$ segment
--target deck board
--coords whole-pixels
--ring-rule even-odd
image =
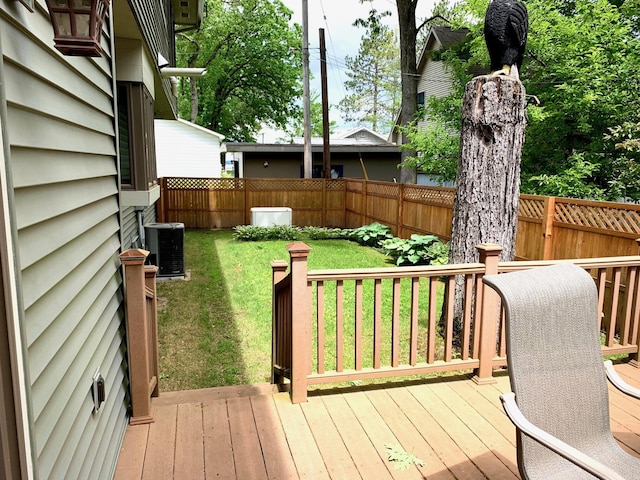
[[[502,410],[498,395],[510,389],[508,375],[497,371],[495,384],[478,385],[467,376],[447,377],[416,382],[312,391],[307,403],[292,405],[287,393],[275,393],[270,386],[249,386],[163,394],[155,401],[156,423],[127,427],[114,480],[285,479],[421,479],[438,480],[519,479],[516,457],[515,429]],[[640,457],[640,403],[610,388],[611,431],[627,452]],[[424,467],[414,466],[401,471],[387,457],[386,444],[395,444],[424,462]],[[615,368],[630,384],[640,387],[640,370],[622,363]]]

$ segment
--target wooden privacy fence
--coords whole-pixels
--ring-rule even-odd
[[[376,221],[389,226],[395,235],[406,238],[414,233],[436,235],[444,240],[450,239],[454,196],[454,188],[435,187],[353,179],[211,179],[163,178],[161,196],[158,206],[159,222],[183,222],[187,228],[204,229],[229,228],[251,223],[251,207],[292,207],[292,224],[349,228],[357,227]],[[520,195],[519,218],[516,242],[516,258],[521,260],[579,258],[636,254],[635,238],[640,237],[640,205],[613,203],[528,195]]]
[[[500,311],[498,295],[492,290],[483,287],[482,276],[550,265],[558,261],[497,262],[501,247],[494,245],[478,245],[480,263],[458,265],[340,270],[307,270],[307,259],[311,249],[302,242],[288,244],[291,271],[286,276],[287,261],[273,261],[273,382],[281,384],[289,378],[291,399],[295,403],[306,401],[308,385],[473,369],[477,383],[493,383],[492,372],[495,367],[506,365],[504,318]],[[591,272],[597,286],[603,354],[628,354],[637,365],[640,340],[640,307],[639,282],[640,256],[569,260]],[[454,292],[457,275],[464,278],[460,318],[456,318]]]

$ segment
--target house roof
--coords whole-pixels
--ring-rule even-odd
[[[399,147],[393,143],[388,142],[386,138],[374,131],[363,126],[360,126],[356,128],[331,137],[329,141],[331,151],[336,152],[397,152]],[[303,152],[304,146],[304,139],[299,137],[293,139],[292,143],[273,144],[240,142],[225,142],[224,146],[228,152],[269,152],[273,153],[296,152]],[[317,137],[311,137],[312,152],[322,152],[324,143],[323,138]]]
[[[428,34],[427,39],[422,49],[417,66],[417,71],[420,72],[429,57],[427,53],[444,48],[448,48],[464,40],[468,34],[469,30],[465,28],[461,29],[453,29],[447,26],[432,26]]]
[[[156,119],[155,121],[156,123],[160,122],[166,125],[173,125],[177,128],[193,129],[195,131],[201,134],[215,137],[220,142],[225,138],[224,135],[220,134],[216,132],[193,123],[182,119],[172,120],[168,120]]]

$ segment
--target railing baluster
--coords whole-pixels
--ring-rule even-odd
[[[374,280],[374,315],[373,336],[374,334],[373,343],[373,368],[378,370],[381,366],[381,343],[382,339],[381,328],[382,281],[379,277]]]
[[[600,332],[602,327],[602,321],[604,312],[604,308],[606,289],[606,282],[607,272],[606,268],[600,268],[597,272],[598,303],[598,332]]]
[[[343,308],[343,281],[339,279],[336,283],[336,372],[342,372],[344,368],[344,331]]]
[[[482,312],[483,292],[484,285],[482,281],[482,276],[475,274],[475,291],[474,314],[472,330],[473,330],[473,337],[472,358],[478,359],[480,354],[480,344]]]
[[[400,323],[400,278],[394,278],[392,284],[393,288],[392,301],[392,334],[391,357],[391,363],[392,367],[396,367],[399,365]]]
[[[444,357],[445,361],[450,362],[452,358],[453,329],[454,315],[454,303],[455,281],[455,275],[450,275],[447,280],[447,286],[448,296],[446,300],[446,309],[445,340],[445,348]]]
[[[606,345],[610,347],[614,345],[616,327],[618,312],[618,303],[620,290],[621,278],[621,267],[614,267],[613,272],[612,297],[611,314],[607,335]]]
[[[354,330],[354,353],[355,357],[354,362],[356,370],[362,370],[362,299],[363,293],[362,289],[363,287],[361,278],[355,281],[355,302],[354,323],[355,321]]]
[[[635,268],[627,268],[627,280],[625,292],[626,298],[623,322],[622,330],[620,334],[620,343],[623,345],[628,345],[630,341],[629,336],[632,324],[633,306],[633,301],[637,272]]]
[[[469,349],[472,318],[471,319],[472,311],[473,289],[473,275],[465,275],[465,292],[463,301],[464,305],[463,330],[461,359],[465,360],[469,358]]]
[[[420,277],[411,277],[411,317],[410,340],[410,349],[409,362],[411,366],[415,366],[417,362],[418,339],[419,323],[419,295]]]
[[[437,286],[438,284],[437,277],[429,277],[429,303],[428,326],[427,363],[434,363],[435,359],[437,324]]]
[[[317,333],[316,337],[317,343],[317,371],[319,374],[323,374],[325,370],[325,329],[324,318],[325,314],[324,305],[324,282],[319,280],[316,284],[317,320]]]

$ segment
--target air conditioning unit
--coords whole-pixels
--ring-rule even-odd
[[[184,223],[152,223],[145,225],[145,231],[147,247],[150,252],[149,259],[150,263],[159,267],[158,273],[158,277],[173,277],[184,276],[185,272],[184,265]]]

